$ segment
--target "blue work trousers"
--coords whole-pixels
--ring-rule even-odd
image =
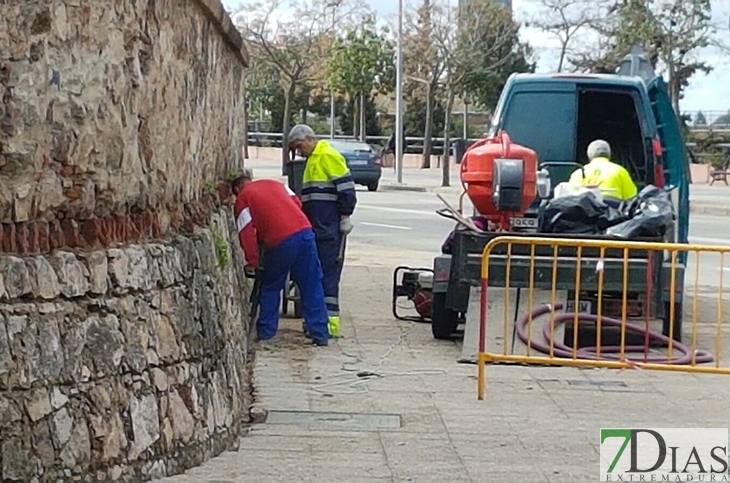
[[[322,278],[323,274],[317,253],[314,234],[311,229],[306,229],[291,236],[275,247],[266,250],[263,263],[260,298],[260,312],[257,328],[257,332],[260,340],[268,340],[275,336],[278,328],[280,295],[284,289],[287,275],[291,272],[291,277],[298,287],[301,298],[302,312],[306,329],[314,340],[325,341],[329,339],[327,326],[328,320],[327,310],[325,305]]]
[[[323,278],[324,296],[329,317],[340,317],[339,296],[339,289],[343,266],[343,262],[337,260],[339,254],[342,236],[338,231],[337,236],[329,236],[325,238],[318,238],[316,242],[319,259],[323,270]]]

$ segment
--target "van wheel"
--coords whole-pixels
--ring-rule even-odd
[[[377,190],[379,186],[379,182],[377,180],[376,182],[372,182],[367,185],[367,187],[368,191],[373,192],[377,191]]]
[[[431,325],[434,338],[440,340],[449,340],[457,328],[459,323],[459,313],[445,307],[446,293],[434,293],[432,301],[432,317]]]

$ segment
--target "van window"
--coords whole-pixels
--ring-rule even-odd
[[[613,90],[584,88],[579,91],[577,143],[577,159],[582,164],[587,163],[587,147],[593,140],[602,139],[610,143],[612,154],[612,161],[622,165],[627,169],[636,183],[643,183],[651,169],[647,170],[647,149],[642,128],[642,123],[639,118],[635,99],[630,90]]]
[[[540,162],[553,161],[569,162],[575,160],[576,109],[577,105],[575,92],[555,91],[542,91],[540,92],[518,92],[508,101],[503,127],[510,137],[512,141],[536,151]]]

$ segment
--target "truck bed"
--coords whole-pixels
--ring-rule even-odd
[[[480,234],[460,229],[455,235],[449,277],[449,287],[445,304],[454,310],[465,310],[468,303],[468,288],[479,285],[481,277],[481,266],[483,251],[488,242],[506,233]],[[555,290],[576,290],[577,247],[559,247],[557,262],[554,262],[554,248],[550,246],[535,246],[533,287],[539,290],[551,290],[553,285],[553,266],[557,267]],[[488,287],[505,287],[507,283],[507,266],[509,257],[509,286],[513,288],[530,288],[530,246],[513,244],[511,248],[511,256],[507,257],[508,245],[497,245],[492,252],[489,261]],[[606,249],[603,261],[603,292],[623,292],[624,284],[623,249]],[[664,289],[654,290],[653,313],[661,312],[662,302],[669,300],[670,264],[665,262],[662,252],[652,252],[652,286]],[[629,292],[645,293],[647,287],[647,274],[650,252],[646,250],[630,250],[629,255],[627,288]],[[598,290],[599,274],[596,269],[600,258],[600,248],[583,248],[581,255],[581,290]],[[525,236],[550,239],[563,238],[590,240],[609,240],[602,236],[523,233],[509,233],[508,236]],[[681,295],[684,277],[684,267],[677,263],[676,280],[677,301],[681,301]],[[636,240],[657,242],[662,240]]]

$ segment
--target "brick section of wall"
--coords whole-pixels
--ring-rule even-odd
[[[231,192],[229,182],[220,182],[215,193],[205,193],[199,202],[187,204],[176,210],[161,211],[157,209],[149,209],[136,213],[130,213],[125,216],[109,216],[101,218],[69,219],[60,216],[51,220],[37,220],[15,223],[0,223],[0,253],[25,255],[30,254],[43,254],[60,249],[74,249],[85,250],[99,248],[104,248],[155,239],[178,233],[191,233],[195,226],[208,226],[212,215],[230,200]]]

